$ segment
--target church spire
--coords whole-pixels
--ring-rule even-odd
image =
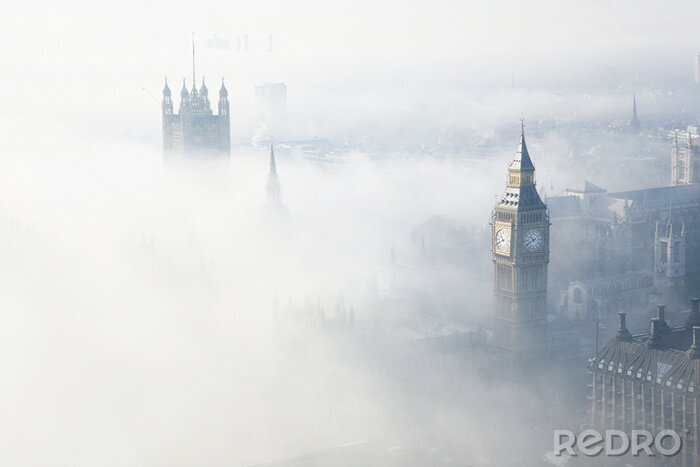
[[[273,176],[277,177],[276,165],[274,151],[274,147],[273,143],[271,143],[270,148],[270,175]]]
[[[636,99],[636,94],[633,94],[633,107],[632,118],[630,122],[632,132],[637,133],[640,131],[640,123],[637,112]]]
[[[270,207],[277,209],[279,209],[283,207],[281,196],[281,188],[276,168],[276,164],[273,144],[271,141],[270,148],[270,154],[268,178],[266,188],[267,202]]]

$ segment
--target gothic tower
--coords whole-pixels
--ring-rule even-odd
[[[691,125],[687,127],[687,131],[675,131],[672,149],[672,185],[678,185],[695,184],[700,183],[700,127],[696,125]]]
[[[683,221],[674,222],[671,213],[667,222],[663,225],[656,222],[654,258],[654,282],[658,293],[669,296],[669,299],[682,294],[685,285],[686,257],[685,226]]]
[[[230,153],[230,111],[227,88],[225,86],[223,77],[222,79],[221,86],[219,92],[218,113],[219,117],[220,135],[219,143],[221,152],[226,154]]]
[[[535,169],[527,149],[522,124],[520,140],[515,156],[508,169],[508,177],[505,191],[496,205],[492,215],[492,254],[494,266],[494,345],[513,359],[527,359],[541,354],[547,343],[547,274],[549,259],[549,221],[547,209],[536,190],[535,179]]]
[[[165,84],[162,92],[163,96],[162,105],[162,122],[163,144],[164,152],[168,152],[172,150],[173,140],[173,127],[172,123],[173,117],[173,104],[170,89],[167,82],[167,78],[165,78]]]
[[[209,97],[209,91],[203,78],[199,90],[195,81],[195,51],[193,38],[192,50],[193,58],[192,66],[193,78],[191,90],[188,91],[184,78],[180,96],[179,113],[174,113],[171,92],[166,82],[163,92],[162,110],[163,132],[163,149],[166,162],[174,161],[182,158],[201,159],[211,156],[228,160],[230,156],[230,113],[228,92],[222,81],[222,85],[219,92],[218,115],[213,114]]]

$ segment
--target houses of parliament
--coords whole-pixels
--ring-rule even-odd
[[[175,113],[171,90],[166,79],[162,94],[162,133],[164,157],[166,162],[170,162],[180,159],[200,159],[206,157],[223,158],[227,160],[230,156],[230,107],[227,89],[222,78],[221,84],[218,94],[218,114],[213,114],[209,97],[209,91],[203,78],[199,90],[197,87],[195,69],[195,52],[193,40],[192,57],[192,88],[188,91],[184,78],[180,94],[179,112]]]

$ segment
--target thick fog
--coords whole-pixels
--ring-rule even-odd
[[[602,130],[595,142],[567,130],[569,122],[603,126],[628,119],[635,91],[642,118],[650,121],[679,109],[663,85],[690,83],[697,45],[689,33],[700,19],[693,2],[539,0],[532,2],[385,1],[324,2],[302,1],[39,3],[5,6],[0,24],[4,79],[0,91],[0,285],[0,465],[132,466],[251,465],[363,441],[441,456],[440,449],[480,466],[518,458],[515,447],[496,453],[494,437],[504,429],[538,431],[495,405],[512,396],[514,387],[489,387],[455,360],[426,352],[411,362],[411,341],[426,337],[436,325],[458,322],[464,328],[481,328],[490,316],[492,277],[488,222],[520,135],[519,119],[524,113],[541,192],[556,193],[587,178],[616,191],[658,182],[648,174],[620,179],[616,171],[596,171],[596,157],[637,155],[629,140]],[[197,45],[196,74],[216,96],[223,76],[231,98],[231,164],[194,163],[168,168],[162,161],[160,103],[164,76],[177,97],[183,78],[192,87],[191,32]],[[286,82],[289,100],[284,134],[276,135],[258,119],[253,86],[268,82]],[[280,141],[275,150],[285,210],[270,210],[265,199],[270,137]],[[287,141],[326,138],[334,148],[324,160],[308,157]],[[203,41],[215,35],[232,40],[246,34],[249,52],[207,48]],[[650,151],[663,159],[669,149],[657,140]],[[521,392],[524,408],[540,402]]]

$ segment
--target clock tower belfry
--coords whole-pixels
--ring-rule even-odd
[[[527,149],[524,133],[524,123],[522,123],[520,141],[514,158],[509,166],[506,188],[496,205],[492,215],[492,255],[494,267],[494,346],[518,359],[534,357],[543,352],[547,344],[547,272],[549,260],[549,221],[547,209],[536,190],[535,179],[535,169]]]

